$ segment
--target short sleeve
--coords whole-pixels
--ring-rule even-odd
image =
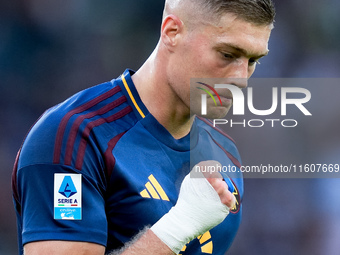
[[[105,211],[105,203],[103,191],[99,183],[94,179],[79,171],[67,166],[50,164],[37,164],[27,166],[18,170],[17,177],[18,193],[21,201],[22,239],[23,244],[34,241],[53,240],[80,241],[97,243],[106,246],[107,238],[107,223]],[[61,208],[65,208],[65,214],[59,215],[55,215],[55,208],[57,205],[59,213]],[[75,179],[69,178],[75,176],[80,177]],[[56,197],[55,193],[58,193]],[[80,197],[81,201],[78,201]]]

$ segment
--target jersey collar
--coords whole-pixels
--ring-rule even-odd
[[[142,119],[146,117],[145,116],[149,114],[149,112],[141,100],[139,95],[136,89],[131,77],[135,72],[135,71],[128,69],[126,69],[123,74],[118,78],[121,80],[122,86],[121,86],[123,91],[129,102],[133,107],[134,112],[138,119]]]
[[[130,104],[133,105],[133,109],[135,114],[145,128],[158,140],[169,147],[175,150],[182,151],[189,151],[191,146],[191,148],[195,147],[198,141],[197,136],[196,127],[195,122],[189,135],[177,140],[173,137],[149,112],[144,104],[141,99],[136,89],[131,77],[135,72],[134,70],[126,69],[119,79],[123,85],[121,87]]]

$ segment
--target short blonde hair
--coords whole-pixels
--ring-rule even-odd
[[[270,25],[274,23],[275,15],[275,8],[272,0],[166,0],[164,16],[172,12],[176,12],[173,14],[178,14],[184,16],[183,13],[191,14],[189,15],[192,19],[195,15],[197,19],[213,20],[220,19],[222,15],[226,13],[230,13],[234,14],[239,18],[256,25]]]

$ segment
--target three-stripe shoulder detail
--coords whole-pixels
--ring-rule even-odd
[[[108,91],[93,99],[66,113],[60,122],[57,132],[55,140],[53,163],[58,164],[62,163],[70,166],[72,163],[73,153],[76,149],[75,168],[81,170],[89,137],[93,128],[97,127],[105,123],[110,123],[123,117],[133,111],[132,107],[129,105],[122,107],[117,111],[110,115],[106,114],[128,101],[124,95],[117,95],[122,90],[118,85]],[[87,119],[86,125],[81,132],[81,140],[75,149],[77,138],[81,125]],[[116,95],[116,97],[112,102],[109,102],[98,109],[94,110],[90,109],[90,108],[99,106],[99,104]],[[103,116],[100,118],[94,118],[97,116]],[[66,132],[67,125],[69,131]],[[72,118],[72,124],[70,122]],[[64,150],[66,154],[63,154]]]

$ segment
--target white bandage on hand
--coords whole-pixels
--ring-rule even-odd
[[[222,203],[218,194],[204,176],[201,172],[201,178],[191,178],[189,173],[184,179],[181,186],[178,200],[175,206],[157,222],[150,229],[174,252],[178,254],[186,243],[203,234],[223,221],[229,213],[229,208]],[[198,176],[196,172],[194,176]]]

